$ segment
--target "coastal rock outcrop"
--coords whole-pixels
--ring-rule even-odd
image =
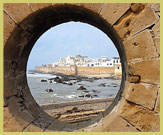
[[[84,86],[80,86],[77,90],[87,90]]]
[[[51,89],[47,89],[44,91],[49,92],[53,92],[53,90]]]

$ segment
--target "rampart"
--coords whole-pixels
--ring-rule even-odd
[[[35,69],[35,71],[46,73],[59,73],[69,75],[76,75],[83,76],[92,77],[90,76],[95,77],[112,77],[116,75],[115,72],[114,74],[115,68],[113,67],[79,67],[75,66],[65,67],[48,67],[36,66]]]

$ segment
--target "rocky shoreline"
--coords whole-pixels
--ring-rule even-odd
[[[92,119],[94,117],[98,116],[99,114],[104,112],[109,106],[112,102],[113,102],[114,98],[106,98],[104,99],[94,99],[83,101],[77,101],[58,103],[53,103],[40,105],[42,109],[46,112],[51,116],[59,120],[68,122],[73,123],[81,122],[82,121],[86,121]]]
[[[78,76],[74,75],[70,75],[56,74],[52,74],[57,76],[52,78],[46,79],[42,79],[41,82],[46,83],[44,82],[51,83],[60,83],[64,85],[69,85],[71,86],[82,81],[87,81],[92,83],[96,80],[98,80],[102,78],[102,77],[91,77],[93,78]],[[86,94],[78,96],[81,98],[91,98],[98,97],[98,94],[96,94],[101,92],[96,90],[91,90],[95,93],[93,95],[89,93],[89,91],[81,84],[79,84],[79,87],[75,90],[80,90],[84,92]],[[110,84],[102,83],[97,86],[102,87],[117,87],[119,86],[115,83]],[[48,92],[52,92],[55,90],[51,89],[47,89],[44,91]],[[105,79],[115,79],[112,77],[103,77],[104,80]],[[111,94],[110,96],[112,96]]]

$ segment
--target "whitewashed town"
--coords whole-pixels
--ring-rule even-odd
[[[62,67],[70,67],[70,65],[76,65],[78,67],[115,67],[115,66],[119,68],[120,69],[121,69],[121,65],[120,58],[118,57],[114,57],[111,59],[107,58],[109,57],[103,56],[100,58],[90,58],[87,56],[75,55],[77,56],[72,57],[74,56],[68,56],[64,58],[61,58],[58,62],[54,62],[54,63],[48,65],[48,66],[57,67],[55,66]],[[47,65],[42,65],[45,66]]]
[[[52,72],[57,73],[69,74],[73,75],[90,76],[117,76],[121,77],[122,71],[122,69],[120,59],[119,57],[114,57],[111,59],[105,56],[103,56],[100,58],[90,58],[87,56],[75,55],[77,56],[67,56],[64,58],[60,58],[60,60],[51,64],[46,65],[46,64],[41,65],[43,66],[36,66],[35,69],[36,71],[48,73]]]

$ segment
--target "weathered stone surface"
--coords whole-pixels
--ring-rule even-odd
[[[155,37],[160,37],[160,21],[158,21],[152,29],[153,30],[155,35],[157,36]]]
[[[20,125],[21,131],[30,123],[36,119],[29,113],[31,112],[28,112],[26,106],[28,106],[23,99],[24,98],[19,98],[15,96],[12,97],[11,96],[8,100],[8,104],[9,110],[12,114],[13,119],[16,119],[17,124]],[[4,114],[4,117],[8,117],[7,114]],[[37,113],[36,110],[35,112]]]
[[[130,10],[122,17],[121,18],[114,26],[115,29],[119,35],[122,40],[131,36],[152,25],[158,21],[159,19],[159,18],[151,8],[147,5],[141,4],[141,6],[137,9],[139,10],[135,12],[135,9],[134,11]]]
[[[160,54],[160,39],[161,38],[158,37],[154,38],[154,41],[156,48],[157,53]]]
[[[58,131],[62,131],[62,129],[63,129],[65,125],[64,122],[63,122],[56,120],[43,132],[52,132],[56,131],[54,132]]]
[[[160,11],[160,3],[154,3],[150,4],[150,5],[154,11]]]
[[[130,63],[129,66],[128,70],[129,74],[134,75],[139,75],[141,79],[140,78],[140,82],[145,82],[159,84],[160,82],[160,60],[158,59],[153,59],[151,60],[146,60],[133,63]]]
[[[13,30],[15,26],[16,25],[10,17],[5,13],[3,13],[4,23],[4,36],[6,41],[10,35],[10,34]],[[4,44],[5,46],[5,42],[6,42],[5,40]]]
[[[131,11],[135,13],[141,10],[143,10],[144,6],[143,7],[141,3],[134,3],[136,4],[132,4],[131,7]]]
[[[4,107],[4,122],[3,120],[4,124],[3,122],[4,128],[3,126],[4,132],[21,132],[23,130],[22,125],[27,125],[28,123],[22,119],[21,122],[21,124],[16,122],[19,120],[14,117],[13,116],[9,111],[9,108],[8,107]]]
[[[3,36],[3,45],[4,47],[7,41],[7,37],[5,36]]]
[[[52,3],[30,3],[29,5],[33,12],[34,12],[40,9],[47,7],[52,6]]]
[[[101,3],[95,3],[93,4],[89,3],[91,4],[85,3],[83,3],[82,6],[87,9],[94,11],[95,13],[99,13],[99,12],[103,6],[105,4]]]
[[[159,11],[157,12],[156,13],[160,18],[160,11]]]
[[[123,132],[121,131],[126,132],[137,132],[137,129],[129,124],[128,122],[123,119],[119,116],[115,117],[109,124],[110,125],[106,124],[110,121],[110,118],[104,120],[106,121],[106,122],[102,124],[101,128],[99,128],[93,131],[96,132],[117,132],[115,131],[119,132]]]
[[[5,87],[4,95],[5,97],[9,97],[14,95],[18,93],[17,92],[15,89],[15,85],[16,87],[15,82],[15,78],[4,77],[4,89]]]
[[[130,38],[131,39],[128,39],[123,42],[125,49],[128,62],[132,61],[133,59],[146,58],[150,58],[157,57],[157,52],[156,54],[155,46],[153,41],[152,36],[149,30],[146,30],[142,32],[135,36]]]
[[[26,17],[30,14],[32,13],[32,11],[28,4],[26,3],[20,3],[14,4],[10,3],[6,3],[5,5],[4,3],[4,9],[17,23],[20,22]]]
[[[129,103],[125,101],[124,104],[124,106],[122,107],[120,116],[127,120],[129,122],[135,127],[144,132],[155,131],[160,131],[160,116],[152,111],[147,110],[141,107],[131,103]]]
[[[130,8],[130,4],[128,3],[129,4],[124,3],[126,4],[114,3],[107,3],[107,5],[106,3],[100,13],[100,14],[105,20],[112,25],[115,23],[116,23],[117,20]]]
[[[6,97],[3,97],[3,107],[7,107],[8,105],[8,103]]]
[[[3,36],[3,45],[4,47],[7,41],[7,37]]]
[[[126,85],[126,89],[123,94],[123,97],[127,100],[143,106],[152,110],[154,107],[155,101],[157,96],[157,92],[159,88],[158,87],[157,85],[147,84],[148,83],[133,84],[129,83],[131,84]]]
[[[140,81],[140,76],[138,75],[129,75],[128,77],[128,81],[131,83],[139,83]]]
[[[156,103],[155,111],[159,113],[160,113],[160,91],[159,91]]]
[[[43,129],[39,128],[39,127],[32,124],[30,124],[30,125],[26,127],[23,131],[24,132],[43,132]]]

